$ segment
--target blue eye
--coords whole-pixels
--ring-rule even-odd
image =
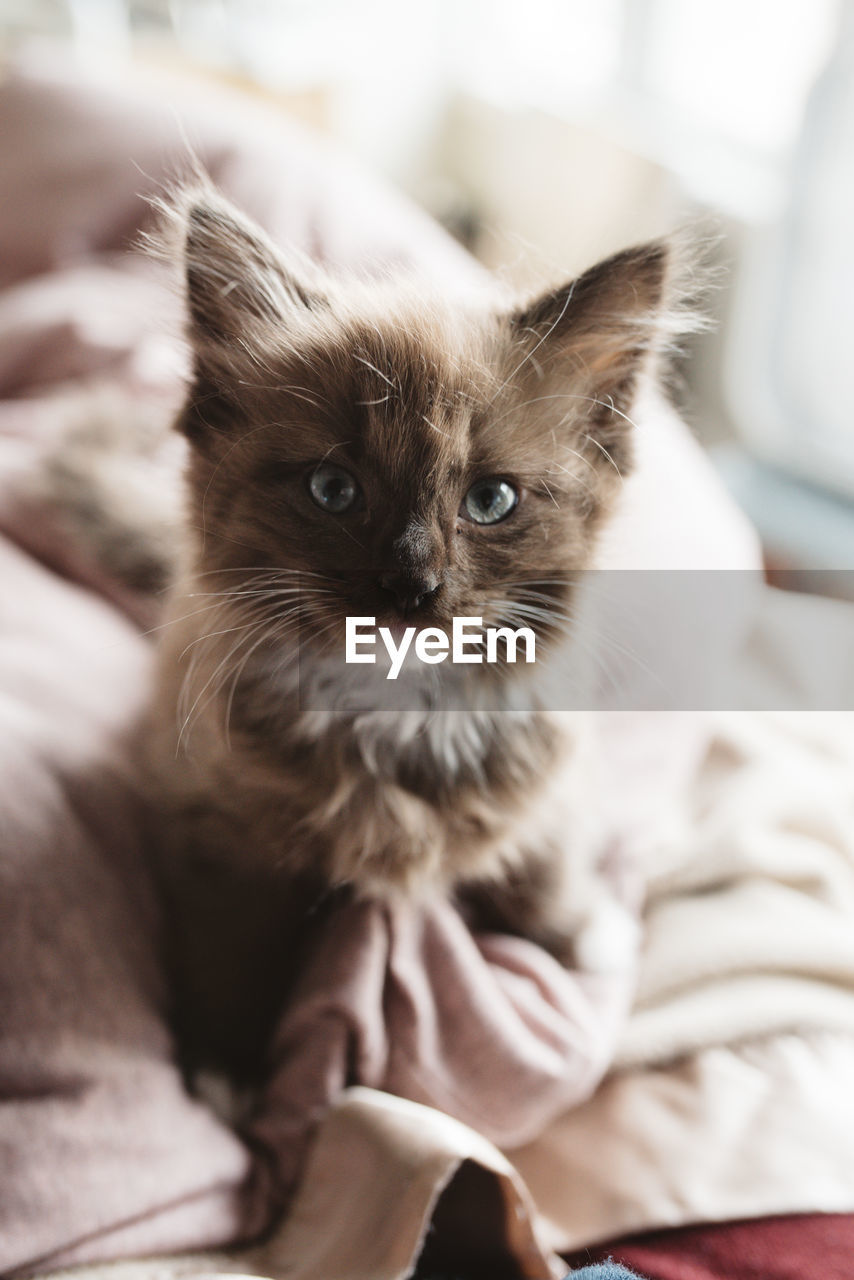
[[[497,524],[511,514],[518,502],[518,492],[508,481],[498,478],[488,478],[476,482],[467,493],[462,504],[461,514],[475,523],[483,525]]]
[[[352,508],[360,497],[360,490],[356,481],[346,470],[331,463],[321,463],[311,474],[308,480],[308,486],[311,497],[318,507],[331,514],[340,514]]]

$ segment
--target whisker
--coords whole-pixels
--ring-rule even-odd
[[[540,483],[557,509],[560,510],[560,507],[551,491],[545,481],[541,479]]]
[[[397,391],[397,387],[394,381],[385,374],[365,357],[355,354],[354,358],[378,375],[381,379],[391,387],[393,391]]]
[[[444,431],[431,421],[427,416],[422,414],[421,417],[423,421],[437,433],[445,438],[450,438],[449,433]]]
[[[271,620],[271,624],[267,631],[262,633],[250,647],[235,669],[225,709],[224,726],[227,749],[231,751],[231,740],[230,735],[233,704],[241,676],[253,654],[260,645],[271,639],[275,638],[279,644],[283,645],[293,628],[290,623],[298,621],[287,617],[284,619],[278,618]],[[281,626],[282,621],[286,622],[285,627]]]
[[[195,714],[197,719],[222,687],[222,679],[217,681],[223,671],[227,679],[228,664],[241,647],[261,629],[270,626],[270,619],[265,617],[240,629],[243,633],[238,640],[221,659],[200,690],[184,720],[179,733],[176,749],[176,755],[180,752],[185,734]],[[209,698],[200,706],[201,700],[213,683],[214,687]]]
[[[522,369],[528,361],[532,360],[536,353],[552,334],[563,319],[571,301],[574,291],[572,286],[568,289],[560,312],[519,364],[504,381],[499,387],[489,403],[493,402]]]
[[[611,455],[608,451],[596,438],[586,434],[584,439],[597,447],[616,472],[621,482],[624,483],[624,478],[619,468]]]
[[[293,574],[311,577],[318,577],[332,582],[330,575],[295,567],[244,566],[216,568],[192,574],[195,579],[225,573],[246,573],[250,574],[259,573],[263,575],[280,575]]]

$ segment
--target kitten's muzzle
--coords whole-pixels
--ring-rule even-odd
[[[427,603],[436,595],[441,585],[438,575],[433,572],[413,575],[398,572],[384,573],[379,580],[380,588],[391,595],[401,613],[407,614]]]

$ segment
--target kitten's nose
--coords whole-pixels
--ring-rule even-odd
[[[440,585],[439,577],[435,573],[429,572],[414,576],[408,574],[391,572],[382,575],[379,580],[381,588],[393,595],[400,610],[404,614],[416,609],[436,593]]]

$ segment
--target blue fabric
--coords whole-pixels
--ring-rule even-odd
[[[591,1265],[568,1273],[566,1280],[644,1280],[618,1263],[608,1261],[607,1262]],[[431,1275],[428,1280],[451,1280],[451,1276]],[[452,1280],[462,1280],[462,1277],[454,1276]]]
[[[644,1280],[618,1263],[608,1261],[607,1262],[591,1265],[568,1273],[566,1280]],[[430,1275],[429,1280],[451,1280],[450,1276],[437,1275]],[[454,1276],[452,1280],[462,1280],[462,1277]]]
[[[570,1273],[566,1280],[638,1280],[633,1273],[629,1271],[621,1265],[609,1261],[604,1263],[588,1266]]]
[[[628,1271],[617,1262],[597,1262],[591,1267],[581,1267],[581,1271],[569,1271],[566,1280],[643,1280],[643,1276],[635,1275],[635,1271]],[[430,1275],[429,1280],[451,1280],[451,1276]],[[461,1276],[453,1276],[453,1280],[462,1280]]]

